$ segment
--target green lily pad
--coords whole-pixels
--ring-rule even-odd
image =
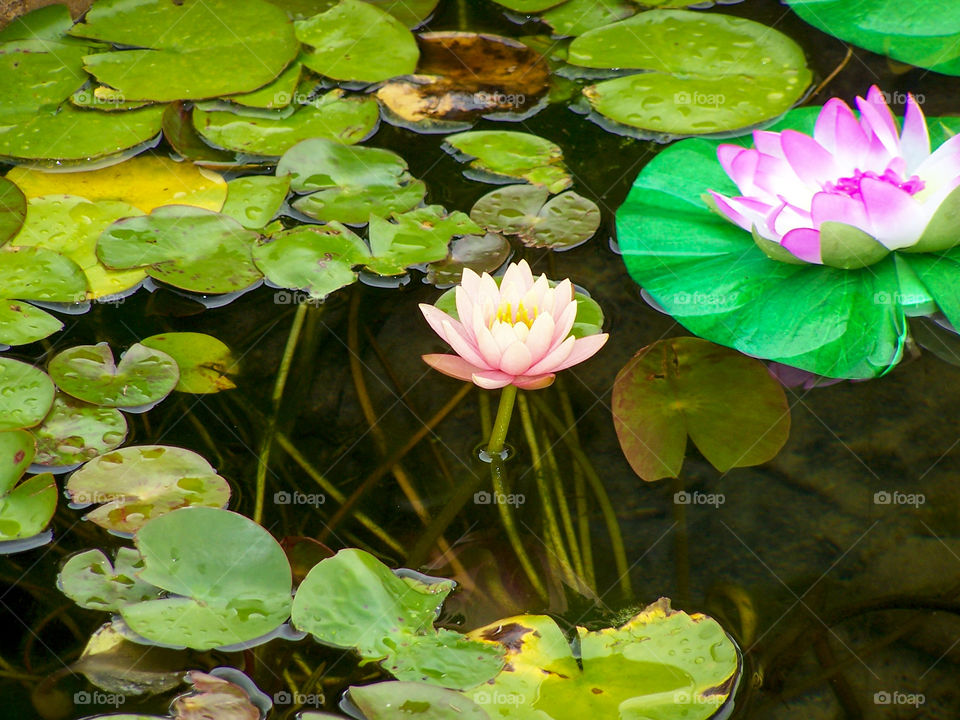
[[[548,201],[549,193],[545,187],[530,185],[514,185],[495,190],[478,200],[471,211],[471,218],[490,231],[519,236],[526,246],[563,250],[570,249],[590,240],[596,233],[601,222],[600,210],[594,202],[571,191],[567,191]]]
[[[179,509],[150,521],[137,532],[135,540],[145,564],[139,578],[168,592],[168,597],[124,606],[119,611],[132,630],[155,642],[203,650],[246,642],[270,633],[288,618],[290,611],[292,584],[290,567],[281,547],[266,530],[242,515],[214,508],[193,507]]]
[[[493,0],[498,4],[514,12],[528,14],[537,13],[550,8],[561,4],[566,0]]]
[[[27,209],[27,200],[20,188],[5,178],[0,178],[0,246],[18,233],[26,217]]]
[[[31,464],[35,455],[35,444],[33,436],[27,431],[17,429],[0,432],[0,494],[8,493]]]
[[[12,346],[25,345],[48,337],[63,328],[63,323],[52,315],[40,309],[26,303],[15,300],[0,299],[0,344]]]
[[[941,308],[960,306],[953,265],[944,255],[895,253],[867,268],[845,270],[808,264],[794,265],[772,260],[754,243],[751,235],[711,211],[701,197],[707,189],[733,196],[739,192],[717,161],[717,142],[690,138],[662,150],[640,173],[617,216],[618,239],[628,271],[656,302],[694,334],[753,356],[780,362],[831,378],[871,378],[885,373],[900,360],[907,329],[895,257],[905,259],[914,270],[926,273],[927,258],[939,268],[922,279]],[[790,112],[773,130],[793,129],[810,134],[819,108],[806,108]]]
[[[48,195],[30,199],[26,223],[9,245],[17,247],[40,247],[57,252],[75,262],[84,271],[89,297],[93,299],[121,294],[138,285],[147,276],[141,269],[117,271],[104,267],[95,254],[99,235],[110,225],[121,218],[143,215],[140,210],[124,202],[104,200],[94,202],[85,198],[68,195]]]
[[[349,687],[348,697],[360,710],[367,720],[394,720],[399,708],[414,708],[419,720],[489,720],[489,716],[482,708],[462,694],[452,690],[422,683],[406,682],[382,682],[370,685]]]
[[[227,293],[246,289],[263,277],[252,262],[251,251],[257,236],[230,217],[198,208],[185,206],[166,206],[155,209],[150,215],[121,220],[108,227],[100,236],[97,249],[98,258],[109,268],[124,269],[143,267],[150,276],[179,288],[199,293]]]
[[[308,46],[302,60],[304,65],[318,73],[336,80],[359,81],[371,83],[414,72],[419,56],[416,40],[410,31],[396,18],[375,6],[360,0],[342,0],[337,5],[327,11],[296,23],[296,33],[299,40]]]
[[[290,178],[265,175],[252,175],[233,179],[228,182],[228,195],[221,212],[225,215],[233,218],[244,227],[250,229],[261,229],[274,218],[285,200],[289,190]]]
[[[75,554],[68,559],[59,572],[57,580],[57,588],[81,607],[88,609],[115,612],[125,605],[157,598],[160,592],[158,588],[139,579],[137,574],[144,566],[141,556],[135,549],[120,546],[112,563],[102,551],[93,549]]]
[[[87,284],[82,269],[70,259],[52,250],[34,247],[14,247],[7,245],[0,248],[0,287],[4,294],[18,299],[32,301],[74,303],[86,299]]]
[[[844,41],[893,58],[902,62],[930,69],[949,75],[960,75],[960,6],[935,0],[916,0],[907,4],[890,0],[879,0],[868,2],[851,2],[847,0],[785,0],[787,4],[805,21],[822,31]]]
[[[427,20],[437,7],[439,0],[404,0],[400,2],[396,0],[364,0],[370,4],[385,10],[395,17],[408,28],[416,28]]]
[[[638,9],[636,5],[626,0],[569,0],[563,4],[550,9],[541,16],[542,21],[551,26],[557,36],[579,36],[589,31],[630,17],[636,13]],[[644,5],[655,5],[655,2],[643,2]]]
[[[75,91],[87,82],[88,78],[83,70],[82,58],[92,50],[91,46],[72,40],[64,41],[60,37],[47,39],[37,38],[12,40],[5,42],[0,41],[0,75],[10,80],[0,85],[0,126],[13,125],[28,121],[36,112],[52,112]]]
[[[0,357],[0,431],[28,428],[38,425],[45,417],[53,404],[56,388],[49,376],[41,370],[25,363],[5,357]]]
[[[36,464],[48,466],[67,466],[81,464],[118,447],[125,440],[127,433],[127,423],[123,413],[115,408],[102,407],[77,400],[63,393],[57,393],[51,409],[40,425],[30,430],[36,441]]]
[[[291,21],[280,9],[262,0],[146,0],[132,5],[124,0],[99,0],[79,24],[70,29],[70,34],[134,48],[88,55],[84,60],[86,69],[102,83],[115,89],[127,100],[165,101],[206,98],[252,91],[274,80],[295,57],[299,49]]]
[[[141,341],[142,345],[163,352],[175,360],[179,368],[179,379],[175,391],[197,394],[208,394],[236,388],[236,384],[228,376],[237,372],[237,363],[228,346],[216,338],[202,333],[190,332],[173,332],[151,336]]]
[[[353,268],[369,261],[370,252],[365,242],[349,229],[335,221],[321,226],[304,225],[272,235],[254,249],[255,262],[270,282],[279,287],[307,292],[311,298],[321,300],[336,290],[351,284],[357,280],[357,273]]]
[[[91,87],[84,87],[72,94],[69,98],[70,103],[80,108],[95,109],[106,112],[131,110],[144,107],[151,104],[149,100],[127,101],[122,94],[112,88],[102,85],[95,85]]]
[[[752,21],[727,15],[680,10],[652,10],[585,33],[571,43],[568,61],[573,65],[590,68],[646,71],[593,84],[582,91],[598,113],[620,124],[649,131],[683,135],[716,133],[747,127],[781,115],[801,99],[812,78],[802,50],[793,40],[768,26]]]
[[[15,125],[0,127],[0,156],[13,162],[28,161],[49,161],[50,165],[94,160],[118,162],[128,156],[128,152],[140,152],[158,137],[161,129],[163,107],[158,105],[131,110],[108,113],[78,108],[66,101],[56,112],[37,112],[29,119]]]
[[[742,669],[737,647],[717,622],[707,616],[671,610],[669,601],[663,598],[620,627],[594,631],[576,627],[578,652],[575,656],[566,637],[550,616],[526,615],[499,621],[469,635],[505,649],[507,664],[494,680],[465,693],[492,716],[509,720],[572,720],[583,717],[705,720],[721,710],[733,694]]]
[[[195,506],[223,508],[230,499],[230,487],[226,480],[218,475],[204,458],[186,449],[156,445],[125,447],[91,460],[69,478],[66,489],[73,502],[102,504],[84,517],[108,530],[126,533],[136,532],[149,521],[182,507]]]
[[[478,273],[488,272],[492,273],[506,262],[510,255],[511,249],[509,242],[501,235],[494,233],[484,235],[468,235],[455,239],[450,243],[448,257],[430,264],[427,269],[427,282],[440,286],[454,285],[460,282],[463,270],[468,268]]]
[[[13,40],[41,39],[48,40],[58,40],[62,38],[73,24],[73,19],[67,6],[62,4],[56,4],[37,8],[12,19],[4,28],[0,29],[0,42],[7,42]]]
[[[49,363],[48,371],[62,391],[82,401],[106,407],[133,408],[156,403],[168,395],[178,383],[179,373],[177,363],[167,354],[135,343],[123,355],[119,364],[115,363],[114,357],[109,345],[104,343],[72,347],[57,354]]]
[[[335,89],[312,101],[294,106],[293,112],[283,111],[246,110],[235,106],[231,108],[222,103],[194,107],[193,120],[198,132],[210,145],[227,150],[257,155],[278,157],[294,145],[308,138],[327,138],[345,144],[358,143],[370,136],[379,122],[379,109],[375,100],[369,97],[355,96],[346,97],[344,91]]]
[[[393,215],[392,222],[377,216],[370,216],[369,236],[372,258],[365,264],[370,271],[386,276],[402,274],[409,267],[444,259],[448,254],[448,244],[453,237],[481,232],[482,228],[462,212],[456,211],[447,215],[441,206],[428,206],[400,214]]]
[[[303,64],[298,60],[289,64],[285,70],[270,83],[254,91],[230,96],[226,99],[232,103],[251,108],[276,109],[288,107],[294,99],[300,83],[303,72]]]
[[[346,549],[318,563],[301,583],[294,599],[291,614],[293,624],[300,629],[309,632],[321,643],[340,648],[353,648],[365,659],[384,660],[384,666],[401,679],[419,680],[454,688],[470,687],[492,678],[502,665],[500,650],[464,639],[460,634],[434,631],[433,624],[438,610],[453,587],[450,581],[429,582],[411,577],[399,577],[368,553],[355,549]]]
[[[8,492],[0,495],[0,541],[5,541],[29,538],[40,534],[48,525],[56,509],[58,495],[56,483],[53,474],[45,473],[28,478]]]
[[[387,217],[396,212],[405,212],[419,205],[426,193],[426,185],[410,175],[406,162],[397,154],[387,150],[365,147],[350,147],[325,139],[310,139],[297,144],[281,157],[276,170],[277,176],[291,175],[291,189],[297,192],[312,192],[293,203],[293,207],[309,216],[325,222],[337,221],[353,225],[361,225],[368,222],[370,215]]]
[[[623,451],[635,472],[646,481],[678,476],[684,459],[688,435],[706,459],[720,471],[760,464],[773,458],[787,441],[790,425],[789,408],[782,385],[771,376],[762,362],[700,339],[686,337],[659,341],[639,352],[619,373],[613,388],[612,409],[616,431]]]
[[[472,131],[449,136],[445,140],[446,144],[465,156],[473,159],[466,174],[472,179],[487,181],[489,177],[522,179],[532,184],[545,186],[552,194],[567,189],[572,183],[572,178],[563,163],[563,153],[560,147],[545,139],[532,134],[509,131]]]

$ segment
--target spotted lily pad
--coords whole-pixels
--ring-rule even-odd
[[[148,0],[131,4],[123,0],[99,0],[78,24],[70,30],[71,35],[99,40],[131,48],[87,55],[84,67],[102,83],[114,88],[128,100],[168,101],[182,99],[199,99],[255,90],[273,80],[296,55],[299,49],[290,20],[280,9],[262,0]]]
[[[729,15],[681,10],[652,10],[588,32],[575,39],[570,46],[568,60],[573,65],[591,68],[645,71],[591,85],[583,91],[593,108],[601,115],[623,125],[649,131],[679,135],[718,133],[747,127],[780,116],[801,99],[812,78],[802,50],[793,40],[766,25]]]
[[[497,189],[479,199],[471,211],[471,218],[488,230],[509,235],[517,235],[525,245],[532,247],[542,247],[558,250],[570,249],[590,240],[596,233],[601,222],[600,210],[594,202],[571,191],[565,192],[548,201],[549,193],[545,187],[529,185],[516,185]]]
[[[0,432],[0,491],[6,492],[15,484],[31,464],[35,455],[35,447],[34,438],[27,431],[18,429]]]
[[[295,24],[297,36],[308,47],[302,58],[304,65],[318,73],[336,80],[378,82],[400,75],[412,73],[416,67],[419,53],[414,36],[401,22],[385,11],[360,0],[342,0],[335,7]]]
[[[290,181],[288,177],[277,177],[269,175],[250,175],[229,180],[227,200],[223,206],[222,213],[237,220],[243,227],[250,229],[261,229],[274,218],[285,200],[289,189]]]
[[[541,137],[525,133],[509,131],[472,131],[446,137],[445,141],[450,147],[467,158],[474,158],[465,174],[472,179],[499,182],[504,178],[522,179],[536,185],[543,185],[552,193],[560,192],[572,185],[572,178],[563,164],[563,154],[560,147]]]
[[[132,408],[157,403],[171,392],[178,382],[179,374],[177,363],[167,354],[136,343],[124,353],[119,364],[115,363],[113,354],[108,344],[104,343],[72,347],[57,354],[50,362],[48,371],[62,391],[82,401],[107,407]]]
[[[251,251],[257,235],[225,215],[187,206],[165,206],[155,209],[150,215],[118,221],[105,230],[98,242],[97,255],[106,266],[115,269],[144,268],[150,276],[179,288],[199,293],[227,293],[246,289],[261,279],[262,275],[253,264]]]
[[[41,370],[25,363],[6,357],[0,356],[0,431],[32,427],[39,424],[47,414],[53,404],[56,388],[49,376]]]
[[[448,245],[453,237],[478,233],[483,229],[462,212],[457,211],[447,215],[442,207],[434,205],[416,209],[402,214],[394,214],[391,221],[371,215],[369,230],[370,247],[373,257],[365,264],[370,271],[386,276],[401,274],[409,267],[444,259],[448,253]]]
[[[237,387],[229,376],[237,372],[237,364],[228,346],[216,338],[202,333],[188,332],[172,332],[151,336],[141,341],[144,346],[164,352],[175,360],[179,368],[179,380],[174,390],[196,394],[210,394]]]
[[[640,351],[618,374],[613,391],[612,406],[615,426],[622,449],[635,472],[647,481],[678,476],[683,462],[688,434],[706,459],[723,473],[732,468],[756,465],[772,459],[784,445],[789,435],[790,419],[789,407],[781,384],[771,376],[762,362],[701,339],[685,337],[660,341]]]
[[[505,650],[507,665],[492,681],[464,693],[492,716],[509,720],[572,720],[585,717],[706,720],[725,708],[734,693],[742,669],[738,649],[720,625],[709,617],[672,610],[668,600],[662,599],[649,606],[621,627],[594,631],[576,627],[576,655],[555,621],[548,616],[528,615],[502,620],[470,633],[472,637]]]
[[[63,393],[57,393],[51,409],[40,425],[30,430],[36,441],[36,464],[47,466],[67,466],[81,464],[118,447],[125,440],[127,433],[127,423],[123,413],[115,408],[102,407],[81,401]]]
[[[71,39],[64,40],[62,36],[53,38],[23,38],[4,41],[0,37],[0,74],[6,81],[0,85],[0,127],[14,125],[27,121],[36,113],[53,111],[89,79],[83,71],[82,58],[93,49],[88,45]]]
[[[25,219],[27,208],[27,201],[21,189],[8,178],[0,178],[0,245],[2,245],[17,234]]]
[[[230,499],[230,486],[202,457],[186,449],[156,445],[125,447],[91,460],[70,477],[66,488],[73,502],[83,504],[96,503],[102,505],[87,514],[85,518],[109,530],[126,533],[133,533],[152,519],[185,506],[224,507]]]
[[[398,682],[384,682],[362,686],[352,686],[348,692],[349,699],[363,714],[367,720],[393,720],[399,708],[416,708],[415,712],[421,720],[489,720],[489,715],[478,705],[462,694],[452,690],[422,683]],[[305,715],[304,720],[310,719]]]
[[[438,609],[454,586],[451,581],[395,574],[371,555],[361,550],[347,549],[317,563],[301,584],[294,599],[291,616],[295,626],[310,633],[321,643],[342,648],[354,648],[363,658],[383,661],[384,667],[402,680],[422,681],[453,688],[470,687],[484,682],[494,676],[502,665],[501,650],[470,641],[457,633],[434,630],[433,625]]]
[[[57,490],[52,474],[37,475],[17,484],[34,457],[34,444],[32,436],[23,430],[0,432],[0,541],[5,541],[32,537],[41,533],[48,524],[55,510],[57,502]]]
[[[121,546],[117,551],[113,564],[101,550],[88,550],[72,555],[61,568],[57,580],[58,589],[81,607],[92,610],[117,611],[124,605],[156,598],[160,592],[158,588],[139,579],[137,574],[144,566],[143,560],[135,549]]]
[[[119,612],[133,631],[155,642],[203,650],[247,642],[271,632],[289,617],[292,587],[291,570],[282,548],[266,530],[242,515],[214,508],[192,507],[179,509],[150,521],[137,532],[135,540],[145,564],[139,578],[168,592],[165,598],[123,606]]]
[[[299,143],[285,153],[278,163],[276,175],[291,175],[291,189],[301,193],[313,193],[294,201],[295,209],[324,222],[337,221],[353,225],[362,225],[368,221],[371,214],[386,217],[395,212],[404,212],[418,206],[427,191],[424,183],[411,177],[404,159],[392,151],[366,147],[349,147],[326,139],[311,139]]]
[[[0,344],[12,346],[24,345],[46,338],[62,329],[63,323],[52,315],[27,303],[15,300],[0,299]]]
[[[8,297],[31,301],[71,303],[83,301],[86,297],[86,281],[82,269],[74,262],[65,256],[46,248],[20,247],[0,246],[0,289]]]
[[[510,255],[511,250],[509,242],[501,235],[494,233],[484,235],[467,235],[453,240],[450,244],[448,258],[429,264],[426,281],[441,287],[459,283],[464,269],[469,268],[478,274],[485,272],[492,273],[506,262]]]
[[[370,257],[369,249],[362,239],[340,223],[332,222],[321,226],[305,225],[271,235],[254,249],[254,258],[258,266],[271,283],[280,287],[306,292],[313,298],[322,299],[339,288],[349,285],[357,280],[357,273],[353,268],[367,262]]]

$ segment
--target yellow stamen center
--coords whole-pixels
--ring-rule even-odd
[[[509,303],[504,303],[500,304],[494,317],[491,323],[491,328],[494,322],[503,322],[513,325],[523,323],[527,328],[531,328],[539,313],[539,308],[536,306],[529,310],[521,302],[514,306]]]

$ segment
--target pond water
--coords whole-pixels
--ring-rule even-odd
[[[679,481],[644,482],[632,471],[619,446],[611,415],[611,390],[618,371],[645,345],[689,332],[646,302],[618,256],[614,215],[638,173],[665,145],[607,132],[560,102],[516,124],[482,120],[472,129],[523,130],[559,144],[578,193],[595,201],[603,214],[600,229],[590,242],[563,253],[514,246],[514,258],[553,278],[570,278],[601,304],[610,341],[596,357],[563,373],[557,385],[533,394],[561,417],[595,468],[613,504],[629,568],[629,595],[610,543],[602,508],[591,499],[582,518],[593,548],[596,590],[572,587],[554,574],[543,532],[545,518],[520,417],[516,415],[507,440],[515,449],[507,464],[519,533],[549,593],[546,602],[534,592],[508,541],[496,506],[470,496],[441,532],[454,555],[443,555],[429,529],[462,487],[488,488],[489,469],[478,457],[490,400],[425,366],[421,354],[447,351],[416,308],[441,294],[415,269],[400,283],[360,282],[299,313],[289,294],[264,286],[211,310],[168,289],[137,293],[119,303],[96,305],[85,315],[66,317],[62,333],[5,354],[41,366],[63,347],[104,342],[118,349],[160,332],[201,332],[223,340],[239,361],[236,389],[211,395],[174,394],[145,414],[129,415],[127,445],[161,444],[188,448],[204,456],[231,485],[230,510],[254,516],[265,432],[278,433],[268,459],[262,523],[276,538],[310,537],[331,548],[365,548],[390,565],[458,579],[462,586],[445,604],[440,626],[468,630],[522,612],[549,613],[563,626],[609,627],[663,595],[678,609],[712,615],[736,639],[744,655],[733,718],[955,718],[960,716],[958,591],[960,587],[959,393],[959,369],[923,350],[880,379],[787,391],[792,426],[785,448],[767,464],[719,473],[691,446]],[[71,666],[107,614],[79,608],[56,590],[58,569],[72,552],[130,544],[96,526],[62,500],[52,521],[53,543],[0,558],[0,692],[2,717],[74,718],[110,712],[163,714],[177,690],[150,697],[127,696],[121,706],[73,703],[93,687]],[[294,685],[313,699],[299,706],[277,704],[271,717],[289,718],[300,709],[334,712],[343,689],[384,676],[346,651],[280,640],[245,652],[154,650],[141,669],[159,672],[232,665],[243,669],[270,697]],[[917,93],[928,116],[957,115],[958,80],[855,48],[839,73],[810,103],[862,95],[874,83],[889,93]],[[441,147],[443,135],[417,134],[384,122],[366,144],[396,150],[427,185],[427,202],[466,212],[493,187],[463,178],[463,165]],[[847,45],[812,28],[776,0],[747,0],[713,10],[765,23],[797,41],[806,54],[817,85],[845,61]],[[482,31],[516,38],[545,32],[544,25],[513,22],[495,2],[443,0],[425,29]],[[276,412],[272,395],[293,323],[304,322]],[[576,464],[560,434],[546,429],[540,439],[554,446],[561,475]],[[356,501],[346,513],[311,472]],[[568,474],[569,507],[580,507]],[[705,501],[677,504],[678,491]],[[303,564],[320,551],[302,544]]]

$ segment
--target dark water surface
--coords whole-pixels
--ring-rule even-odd
[[[645,304],[614,251],[614,214],[636,174],[662,146],[608,133],[563,106],[553,106],[519,125],[487,122],[477,128],[524,129],[560,143],[576,180],[574,189],[601,204],[605,223],[593,242],[564,254],[523,250],[534,270],[584,286],[605,309],[611,340],[597,358],[564,373],[583,447],[601,473],[623,527],[635,598],[622,599],[599,511],[592,514],[600,603],[568,595],[545,608],[530,600],[492,507],[469,503],[445,533],[478,583],[501,594],[454,596],[444,614],[449,626],[467,629],[519,611],[551,611],[568,623],[610,622],[615,613],[667,596],[681,609],[706,612],[719,618],[745,649],[745,670],[734,718],[960,718],[960,621],[956,601],[960,587],[960,453],[960,370],[926,353],[878,380],[789,393],[794,424],[786,448],[768,465],[720,474],[691,450],[682,475],[686,489],[722,495],[722,504],[687,507],[685,536],[689,554],[689,591],[678,585],[677,543],[684,538],[670,481],[646,484],[634,475],[618,448],[609,408],[613,377],[637,350],[661,338],[687,333]],[[277,425],[306,460],[349,495],[461,388],[459,383],[428,370],[419,355],[446,350],[422,320],[416,303],[434,301],[439,293],[416,274],[406,286],[392,289],[356,285],[310,313]],[[119,307],[95,307],[89,315],[70,319],[50,347],[21,348],[13,355],[42,364],[52,349],[107,340],[115,348],[166,330],[207,332],[225,341],[243,361],[237,390],[214,396],[173,396],[145,416],[131,416],[129,444],[160,443],[188,447],[206,456],[233,485],[232,509],[251,515],[259,445],[274,379],[295,308],[275,303],[275,291],[262,287],[225,308],[204,312],[169,292],[138,293]],[[68,718],[113,710],[109,706],[73,708],[73,692],[88,686],[65,670],[106,615],[78,609],[54,588],[62,558],[79,549],[110,546],[111,538],[62,503],[54,520],[55,544],[0,560],[0,717],[36,718],[31,692],[44,704],[47,718]],[[453,488],[486,469],[471,458],[481,438],[477,391],[472,391],[449,416],[402,460],[432,515],[444,506]],[[359,544],[397,566],[406,560],[349,517],[329,530],[337,505],[301,506],[270,503],[274,491],[319,492],[309,477],[284,449],[276,446],[271,459],[266,526],[277,536],[319,536],[334,549]],[[257,655],[194,654],[178,667],[246,666],[265,693],[282,690],[282,668],[298,669],[295,653],[311,667],[325,666],[327,710],[335,709],[337,688],[376,676],[352,658],[305,642],[267,648]],[[813,103],[837,95],[849,101],[875,83],[890,93],[911,91],[922,95],[927,116],[959,113],[957,79],[892,64],[885,58],[855,48],[853,58]],[[385,124],[367,144],[398,150],[429,187],[428,202],[466,211],[491,187],[465,179],[460,165],[440,148],[441,136],[418,136]],[[718,10],[765,22],[801,43],[820,82],[844,59],[844,44],[809,27],[774,0],[750,0]],[[357,506],[389,530],[409,553],[423,527],[389,472]],[[510,23],[492,2],[469,1],[469,29],[519,36],[544,30]],[[539,526],[528,456],[521,447],[511,466],[517,488],[530,499],[517,513],[529,530]],[[357,350],[385,449],[365,420],[351,374],[350,345]],[[457,4],[446,0],[428,29],[457,28]],[[875,492],[923,495],[917,506],[877,503]],[[131,697],[119,710],[164,712],[170,695],[139,704]],[[351,307],[357,313],[356,338],[349,337]],[[426,563],[422,566],[441,575],[446,568]],[[555,388],[542,397],[556,401]]]

